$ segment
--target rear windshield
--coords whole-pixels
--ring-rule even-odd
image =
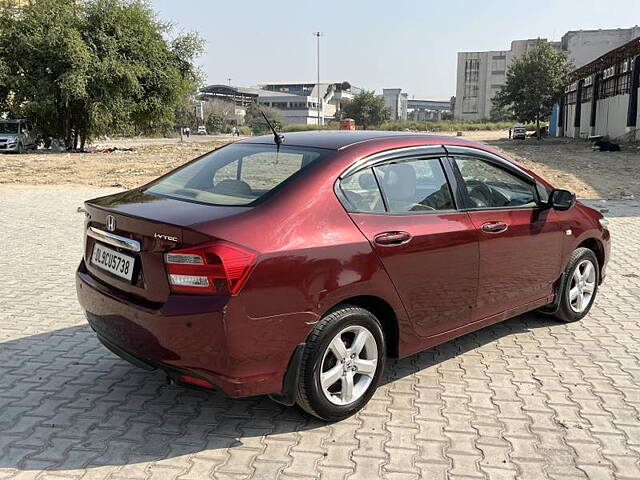
[[[332,151],[302,147],[281,146],[279,150],[273,145],[255,145],[238,143],[219,149],[159,180],[146,190],[149,193],[214,205],[247,205],[254,202],[312,163],[327,156]]]

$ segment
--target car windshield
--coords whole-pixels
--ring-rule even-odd
[[[0,122],[0,134],[14,134],[18,133],[18,123],[8,122]]]
[[[301,147],[281,146],[279,152],[274,145],[258,145],[237,143],[217,150],[185,166],[152,184],[145,192],[214,205],[248,205],[260,198],[312,163],[331,154],[330,150]]]

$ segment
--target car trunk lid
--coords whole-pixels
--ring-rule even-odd
[[[250,207],[230,207],[206,205],[146,193],[141,190],[134,190],[95,199],[85,202],[87,235],[85,245],[84,258],[87,269],[92,276],[114,288],[150,302],[165,303],[170,291],[163,254],[171,250],[192,246],[211,241],[215,238],[198,230],[200,225],[239,214]],[[134,257],[134,266],[131,281],[120,277],[98,266],[92,258],[96,244],[108,251],[115,251],[122,255]]]

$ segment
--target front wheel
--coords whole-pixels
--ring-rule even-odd
[[[564,321],[571,322],[582,319],[589,311],[592,306],[596,296],[598,288],[599,272],[599,265],[596,256],[592,250],[585,248],[578,248],[573,253],[565,270],[565,279],[559,302],[559,308],[555,316]]]
[[[301,372],[297,395],[297,402],[301,408],[313,415],[326,421],[337,421],[352,415],[363,407],[369,400],[375,391],[383,371],[386,354],[384,335],[378,319],[370,312],[357,306],[345,305],[336,309],[321,319],[312,332],[306,344],[301,367]]]

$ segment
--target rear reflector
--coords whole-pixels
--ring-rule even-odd
[[[219,241],[194,247],[172,251],[165,254],[165,262],[171,290],[175,293],[200,294],[235,294],[241,289],[253,268],[257,253],[253,251],[228,242]]]
[[[180,376],[180,381],[189,384],[206,388],[214,388],[214,386],[206,380],[188,375],[182,374]]]

